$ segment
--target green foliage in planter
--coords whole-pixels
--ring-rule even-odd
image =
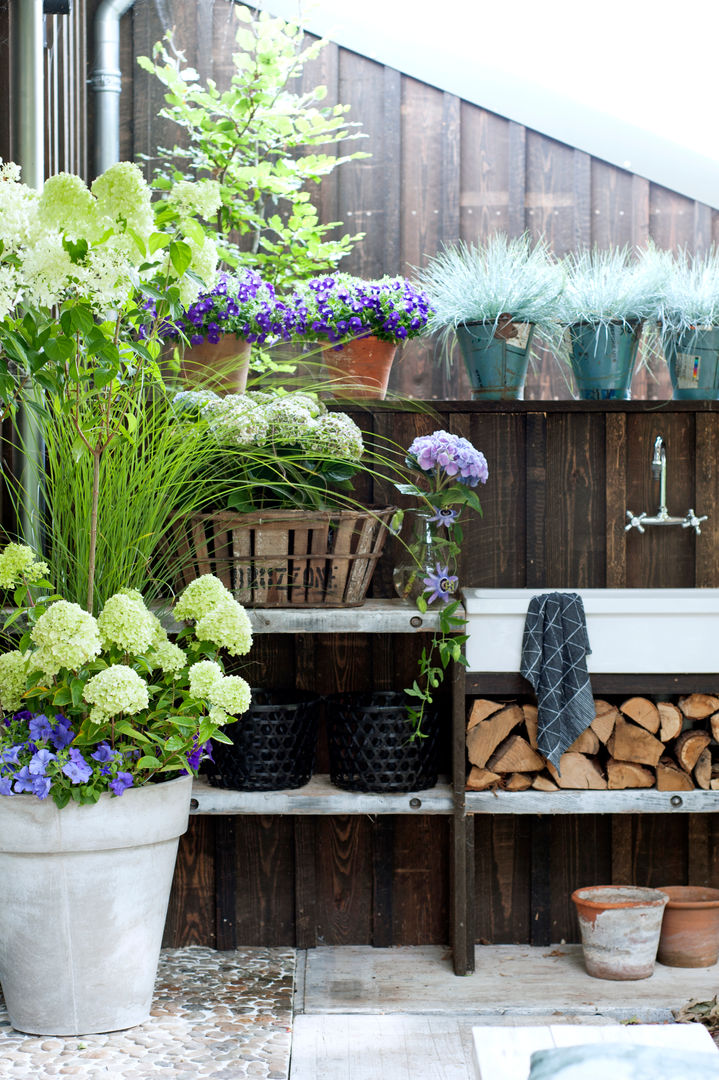
[[[334,268],[362,234],[331,239],[329,235],[341,222],[321,223],[310,200],[309,183],[319,183],[340,164],[368,155],[358,152],[339,156],[322,152],[317,148],[361,136],[346,119],[348,105],[320,106],[327,89],[321,85],[303,93],[290,89],[308,63],[317,57],[327,42],[321,41],[302,48],[303,29],[262,12],[255,20],[245,5],[234,7],[239,21],[230,87],[221,90],[212,79],[203,85],[197,72],[186,66],[183,54],[175,49],[171,32],[153,47],[153,59],[138,57],[141,68],[157,77],[167,89],[166,106],[159,114],[182,129],[187,147],[158,148],[161,167],[156,171],[155,186],[162,188],[186,178],[211,178],[219,183],[221,202],[216,221],[220,254],[229,267],[251,266],[257,268],[265,279],[281,289],[311,275]]]
[[[565,273],[565,286],[557,305],[557,313],[560,323],[565,326],[577,323],[607,324],[611,322],[640,322],[656,319],[667,272],[666,260],[653,247],[635,256],[628,247],[601,249],[594,247],[581,249],[564,257],[562,263]]]
[[[682,249],[674,259],[668,251],[659,253],[665,259],[666,271],[659,310],[660,328],[663,334],[670,333],[682,334],[697,328],[719,326],[719,250],[713,247],[704,253],[691,253]]]
[[[498,322],[501,315],[509,315],[513,321],[545,325],[556,316],[556,306],[563,284],[561,270],[550,258],[546,244],[542,241],[532,241],[527,234],[514,238],[499,233],[491,235],[485,243],[468,245],[462,242],[446,247],[415,274],[434,310],[428,324],[428,332],[441,331],[445,336],[461,324],[475,322]]]

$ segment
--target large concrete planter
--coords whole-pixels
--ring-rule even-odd
[[[192,780],[189,775],[164,783],[127,790],[120,798],[103,795],[95,806],[69,805],[59,810],[50,798],[42,802],[30,795],[0,798],[0,979],[11,1023],[17,1030],[33,1034],[80,1035],[124,1029],[145,1021],[149,1014],[179,838],[187,829]]]

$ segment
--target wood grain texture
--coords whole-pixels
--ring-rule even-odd
[[[605,541],[605,501],[603,495],[606,484],[604,465],[604,437],[603,426],[598,417],[567,415],[560,418],[552,416],[547,421],[546,460],[546,526],[544,583],[559,586],[587,587],[590,581],[602,580],[606,556]],[[581,535],[593,537],[591,544],[576,543],[573,539]]]
[[[370,822],[362,818],[344,816],[318,820],[317,881],[318,895],[316,911],[318,943],[344,945],[372,942],[372,843]]]
[[[605,441],[605,525],[606,571],[605,585],[609,588],[621,588],[625,586],[626,576],[626,476],[627,469],[626,452],[626,417],[620,413],[604,417]]]
[[[203,945],[214,947],[216,943],[215,925],[215,823],[208,819],[192,819],[189,824],[188,830],[180,840],[163,941],[164,947],[180,947],[184,945]]]
[[[292,944],[295,938],[295,902],[293,877],[294,847],[293,822],[285,817],[257,817],[237,818],[235,857],[237,861],[237,885],[235,896],[236,939],[238,945],[253,945],[275,946]]]
[[[719,505],[719,424],[713,414],[697,413],[695,419],[695,503],[694,510],[699,515],[707,514],[709,519],[701,524],[701,535],[696,538],[695,586],[708,587],[719,585],[719,514],[716,510]]]

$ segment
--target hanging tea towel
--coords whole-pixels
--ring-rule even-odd
[[[586,663],[586,656],[590,651],[583,604],[579,594],[553,592],[532,597],[529,604],[524,631],[520,672],[534,687],[538,702],[538,723],[537,744],[539,752],[558,769],[560,757],[595,718],[595,708]]]

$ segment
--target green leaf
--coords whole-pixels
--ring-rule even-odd
[[[160,763],[156,757],[149,755],[143,755],[137,762],[137,768],[142,769],[156,769]]]
[[[178,276],[182,277],[191,264],[192,258],[192,250],[188,243],[181,241],[172,241],[169,246],[169,253],[171,262]]]

